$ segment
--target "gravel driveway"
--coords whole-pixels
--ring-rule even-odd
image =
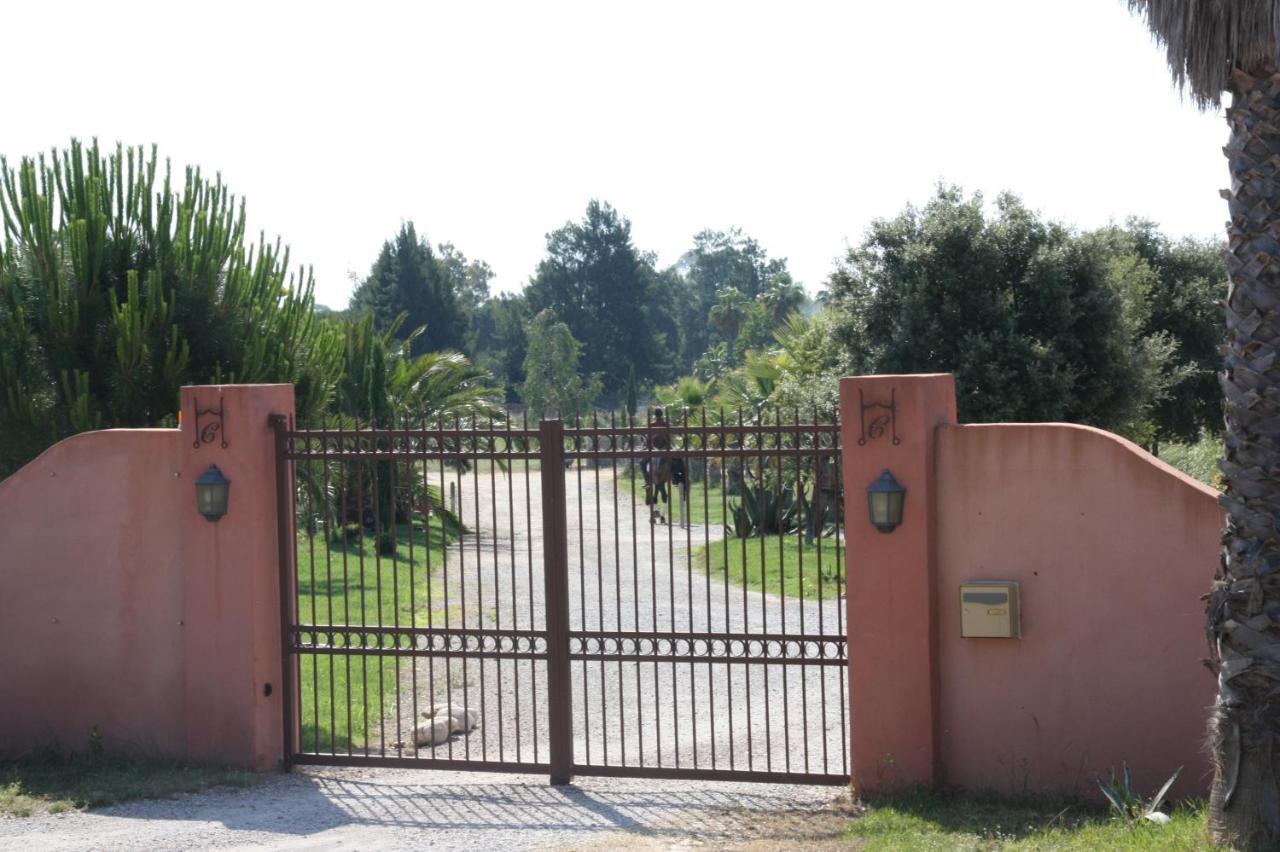
[[[847,792],[839,788],[593,778],[567,787],[550,787],[542,777],[446,771],[322,769],[271,777],[255,788],[209,791],[170,799],[130,803],[89,812],[0,820],[0,851],[91,850],[281,849],[296,850],[486,850],[681,849],[699,846],[720,849],[849,849],[840,836],[848,824]]]
[[[575,661],[573,665],[575,764],[689,767],[842,774],[845,766],[846,684],[843,667],[629,662]],[[747,590],[691,566],[691,551],[723,540],[723,526],[650,525],[644,502],[633,500],[622,470],[575,468],[567,473],[570,631],[843,635],[843,600],[805,601]],[[461,611],[467,627],[526,630],[544,628],[540,475],[517,470],[466,476],[459,491],[459,507],[468,526],[477,532],[453,547],[448,563],[450,602],[468,601]],[[491,660],[447,663],[438,660],[420,660],[416,674],[418,709],[449,701],[479,711],[482,726],[471,734],[421,752],[422,757],[544,762],[548,760],[544,663]],[[406,667],[400,741],[411,742],[413,676]]]

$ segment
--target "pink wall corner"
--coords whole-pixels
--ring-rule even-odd
[[[934,438],[936,426],[956,422],[954,380],[950,374],[844,378],[841,382],[842,455],[846,501],[848,647],[852,784],[862,793],[933,784],[936,779],[938,699],[934,620]],[[890,534],[880,533],[867,521],[865,489],[887,467],[906,489],[903,524]],[[863,407],[893,400],[896,414],[874,429],[872,421],[890,409]]]
[[[0,750],[20,753],[47,745],[83,752],[96,725],[105,748],[176,757],[183,754],[185,734],[182,723],[182,559],[178,517],[179,432],[175,429],[93,431],[66,438],[0,484],[0,580],[7,592],[0,596],[0,684],[5,685],[0,707]]]
[[[183,417],[181,452],[182,479],[190,493],[181,497],[179,508],[187,575],[183,605],[187,752],[192,758],[264,770],[277,766],[283,754],[283,700],[277,531],[275,443],[268,419],[274,413],[294,417],[294,394],[292,385],[228,385],[184,387],[181,394]],[[231,481],[228,513],[216,523],[207,520],[196,511],[193,481],[212,463]],[[196,409],[222,408],[222,429],[208,443],[201,442],[196,426]],[[211,421],[212,415],[201,415],[202,428]]]
[[[938,433],[938,573],[942,759],[946,783],[1005,792],[1096,792],[1093,779],[1128,761],[1140,791],[1150,794],[1181,764],[1178,794],[1205,794],[1212,774],[1202,749],[1207,712],[1215,696],[1215,679],[1204,667],[1204,603],[1218,562],[1223,516],[1214,493],[1116,436],[1086,427],[1056,424],[947,426]],[[961,639],[957,586],[970,579],[1008,579],[1021,584],[1022,639]]]

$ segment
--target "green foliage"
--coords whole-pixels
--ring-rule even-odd
[[[757,295],[756,300],[766,308],[774,326],[783,325],[806,301],[806,296],[802,287],[791,278],[790,274],[780,270],[771,276],[763,292]]]
[[[402,523],[380,530],[381,536],[364,533],[357,525],[349,537],[332,528],[324,535],[310,536],[300,528],[296,545],[300,563],[311,567],[298,575],[298,619],[307,624],[443,624],[447,602],[439,587],[447,547],[455,537],[448,518],[434,511],[426,524]],[[313,750],[376,747],[380,736],[380,707],[394,700],[398,672],[405,670],[390,658],[374,658],[336,654],[325,657],[305,656],[300,660],[299,682],[310,687],[300,691],[300,747]],[[351,696],[348,716],[345,697]]]
[[[844,587],[844,553],[841,543],[833,536],[819,538],[810,543],[801,536],[791,534],[738,539],[727,538],[713,544],[694,547],[692,564],[712,574],[724,574],[731,588],[745,586],[770,593],[813,600],[838,598]]]
[[[473,365],[460,352],[434,351],[419,355],[412,354],[424,329],[420,327],[397,339],[405,316],[396,317],[384,332],[375,331],[373,316],[367,315],[359,319],[348,321],[342,326],[344,345],[344,371],[336,390],[334,406],[339,413],[364,423],[386,427],[394,423],[473,422],[502,416],[502,408],[496,403],[501,391],[494,387],[489,372]]]
[[[1007,799],[988,794],[970,794],[948,791],[932,792],[921,790],[902,794],[868,797],[861,813],[849,823],[848,840],[861,852],[933,852],[937,850],[981,850],[985,852],[1131,852],[1166,852],[1216,849],[1207,836],[1205,805],[1191,803],[1175,808],[1167,825],[1160,826],[1145,822],[1134,826],[1109,818],[1106,812],[1082,801],[1046,799]]]
[[[1132,774],[1127,763],[1123,763],[1122,774],[1118,779],[1113,770],[1109,781],[1105,781],[1100,778],[1096,779],[1096,783],[1108,801],[1113,817],[1131,825],[1143,819],[1162,823],[1164,820],[1156,817],[1170,788],[1176,780],[1181,771],[1181,766],[1166,781],[1154,797],[1149,801],[1139,795],[1133,785]]]
[[[669,376],[669,356],[661,331],[670,308],[660,296],[659,280],[650,259],[640,254],[631,242],[630,223],[608,204],[592,200],[581,223],[570,222],[547,236],[547,256],[541,263],[525,294],[534,313],[550,309],[581,344],[586,361],[600,370],[603,390],[610,394],[621,393],[632,368],[642,381]]]
[[[731,352],[742,326],[747,322],[749,301],[743,293],[734,287],[727,287],[717,292],[715,301],[708,314],[708,319],[712,325],[724,335]]]
[[[473,310],[490,298],[489,283],[495,275],[491,267],[484,260],[470,260],[450,242],[438,244],[439,261],[455,297],[465,310]]]
[[[166,797],[217,786],[250,787],[262,780],[265,775],[224,767],[188,764],[174,760],[129,758],[106,749],[98,749],[91,753],[68,755],[49,749],[19,760],[0,761],[0,819],[61,812],[103,806],[134,799]]]
[[[1163,440],[1195,441],[1204,430],[1218,431],[1222,425],[1222,399],[1217,375],[1223,366],[1219,349],[1225,336],[1225,319],[1219,303],[1225,298],[1227,283],[1219,243],[1187,238],[1176,242],[1159,233],[1152,222],[1130,219],[1124,230],[1137,252],[1154,271],[1157,280],[1149,292],[1150,314],[1143,329],[1147,333],[1165,333],[1178,343],[1171,368],[1184,375],[1154,407],[1153,418],[1158,427],[1157,438]]]
[[[1176,442],[1159,445],[1159,458],[1190,476],[1206,484],[1221,490],[1223,486],[1223,476],[1218,467],[1218,460],[1222,458],[1224,445],[1222,436],[1206,431],[1193,443]]]
[[[505,415],[498,403],[501,394],[488,372],[472,365],[461,353],[448,351],[430,352],[416,356],[411,353],[422,329],[416,329],[397,341],[404,316],[395,318],[385,333],[376,331],[372,314],[342,323],[344,370],[336,389],[332,408],[346,428],[358,426],[385,428],[463,423],[468,424],[499,420]],[[375,495],[379,521],[384,529],[396,519],[406,520],[411,506],[429,505],[443,509],[441,495],[426,487],[419,477],[411,477],[398,496],[392,497],[389,463],[383,461],[363,470],[363,494]],[[334,484],[342,473],[341,463],[334,463],[327,479],[322,468],[306,465],[298,467],[299,502],[308,516],[319,517],[336,529],[346,522],[363,520],[354,506],[338,507]]]
[[[671,298],[679,342],[678,362],[682,370],[692,370],[696,361],[718,343],[730,343],[730,329],[735,338],[742,324],[723,308],[714,321],[710,316],[725,291],[736,291],[745,303],[761,298],[769,313],[784,317],[797,294],[786,270],[786,260],[771,259],[757,241],[735,228],[726,232],[705,230],[694,236],[694,247],[683,256],[674,269],[679,280],[678,290]]]
[[[532,421],[551,415],[567,418],[583,414],[590,409],[602,386],[599,375],[594,374],[585,379],[579,374],[579,363],[584,347],[573,336],[566,324],[559,321],[553,311],[544,308],[531,321],[527,330],[528,347],[524,367],[525,379],[520,392]]]
[[[527,298],[503,294],[482,303],[472,312],[476,364],[491,372],[497,381],[505,388],[508,401],[516,401],[518,388],[524,381],[524,362],[527,352],[526,326],[532,317]]]
[[[729,503],[729,516],[725,528],[728,535],[735,538],[751,538],[762,534],[771,535],[792,533],[798,529],[803,522],[806,507],[802,494],[798,500],[793,488],[780,489],[764,484],[742,483],[739,501]]]
[[[638,387],[634,367],[632,367],[629,372],[624,394],[624,410],[629,423],[634,417],[638,408]]]
[[[681,377],[674,385],[655,388],[654,393],[655,399],[663,406],[674,411],[686,410],[695,411],[711,403],[712,384],[701,380],[694,376]]]
[[[1000,195],[989,217],[979,194],[967,198],[955,187],[942,187],[923,209],[909,207],[895,219],[875,221],[862,245],[851,250],[829,281],[830,301],[835,314],[833,335],[851,368],[864,372],[952,372],[956,375],[960,418],[970,422],[1063,420],[1101,425],[1149,444],[1161,427],[1154,419],[1157,405],[1190,374],[1176,356],[1181,339],[1154,320],[1153,304],[1164,286],[1158,270],[1143,257],[1134,233],[1115,227],[1081,234],[1038,217],[1011,194]]]
[[[315,314],[310,273],[288,274],[288,253],[278,242],[245,245],[245,210],[218,178],[210,182],[192,167],[175,189],[167,160],[162,171],[156,151],[120,147],[103,153],[95,142],[87,148],[73,139],[70,149],[21,160],[16,170],[0,157],[0,203],[4,240],[0,256],[0,435],[0,476],[7,475],[58,438],[92,428],[171,425],[182,384],[238,382],[289,382],[295,384],[298,413],[311,416],[324,406],[341,371],[341,341]]]
[[[466,260],[449,245],[452,270],[435,255],[426,239],[419,237],[412,222],[403,224],[395,239],[385,243],[368,276],[354,291],[349,310],[354,315],[373,314],[377,329],[386,332],[404,315],[408,329],[427,328],[415,340],[412,349],[414,355],[436,350],[465,349],[468,335],[467,319],[454,287],[466,287]],[[487,293],[487,277],[482,286]]]

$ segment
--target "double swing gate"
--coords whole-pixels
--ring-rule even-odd
[[[382,429],[275,426],[280,493],[286,763],[464,769],[548,773],[555,784],[579,775],[717,778],[773,782],[848,783],[847,681],[839,431],[835,423],[721,415],[653,428],[594,417],[589,424],[433,423]]]

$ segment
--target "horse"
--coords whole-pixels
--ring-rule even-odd
[[[670,519],[663,514],[660,503],[670,504],[671,487],[674,482],[676,474],[676,466],[674,458],[658,458],[656,466],[650,463],[642,464],[642,472],[645,482],[645,503],[650,509],[649,521],[651,525],[658,523],[670,524]],[[688,485],[687,476],[681,476],[679,484],[683,525],[688,526]]]

